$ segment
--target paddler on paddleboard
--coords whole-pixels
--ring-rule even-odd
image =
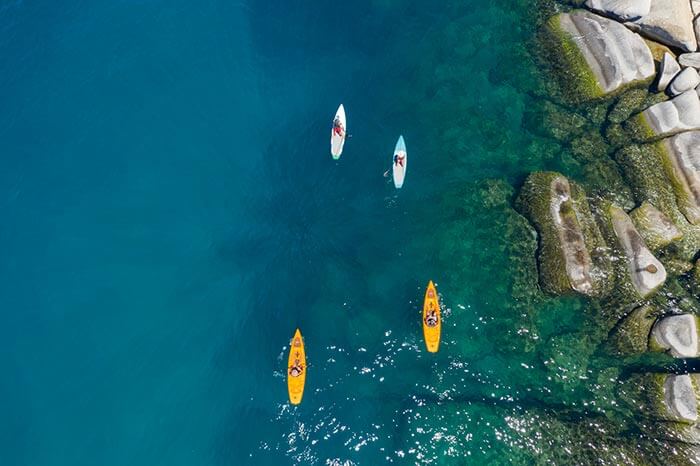
[[[340,136],[341,138],[344,137],[344,130],[340,117],[336,116],[333,123],[333,133],[336,135]]]

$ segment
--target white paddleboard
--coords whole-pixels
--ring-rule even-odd
[[[407,155],[406,148],[403,136],[400,136],[396,144],[392,160],[393,166],[393,178],[394,184],[397,189],[402,187],[403,185],[406,172],[407,162]]]
[[[347,133],[346,118],[344,107],[342,103],[338,108],[333,121],[334,122],[331,131],[331,154],[334,160],[339,159],[342,153]],[[342,131],[338,135],[335,129],[335,122],[337,118],[339,120]]]

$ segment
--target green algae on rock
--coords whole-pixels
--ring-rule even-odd
[[[631,187],[636,201],[640,204],[649,202],[667,217],[678,229],[682,234],[681,238],[672,242],[665,248],[666,252],[684,260],[691,260],[700,249],[700,230],[697,226],[690,224],[678,208],[675,191],[672,183],[667,174],[668,168],[664,148],[658,143],[653,144],[627,146],[615,153],[615,158],[622,168],[625,177]]]
[[[640,353],[644,352],[648,350],[648,341],[650,333],[656,319],[655,315],[656,311],[655,308],[649,305],[644,305],[635,309],[620,321],[611,334],[609,341],[609,346],[614,354],[623,356]]]
[[[642,237],[649,248],[654,251],[666,246],[682,237],[682,233],[667,215],[657,209],[652,204],[645,200],[642,205],[632,211],[630,215],[639,233]]]
[[[698,375],[680,375],[657,373],[634,374],[622,383],[617,395],[628,405],[639,412],[642,416],[660,420],[690,423],[697,421],[698,417]]]
[[[689,222],[693,224],[700,224],[700,168],[700,160],[696,148],[700,146],[700,131],[690,131],[663,140],[660,145],[664,153],[668,175],[672,182],[678,206]]]
[[[551,39],[558,48],[558,58],[562,61],[554,64],[563,82],[570,81],[566,88],[571,97],[578,96],[578,100],[589,100],[599,98],[637,84],[650,82],[654,75],[654,64],[651,52],[640,36],[632,32],[619,23],[583,10],[576,10],[569,13],[561,13],[551,18],[547,24]]]
[[[604,253],[606,246],[591,213],[584,191],[574,183],[569,183],[568,179],[562,175],[554,172],[535,172],[528,177],[516,202],[518,209],[529,218],[539,233],[539,260],[540,284],[545,291],[556,294],[562,294],[574,291],[591,296],[604,295],[608,290],[610,261]]]
[[[613,230],[627,259],[628,271],[633,285],[640,297],[645,298],[657,290],[666,281],[666,271],[662,263],[650,252],[641,236],[637,231],[630,217],[619,207],[611,205],[609,210]]]

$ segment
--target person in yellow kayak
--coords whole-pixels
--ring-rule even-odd
[[[437,326],[438,322],[438,318],[436,310],[434,308],[433,309],[434,305],[431,301],[430,307],[431,307],[427,313],[425,318],[425,322],[428,327],[433,327]],[[429,294],[431,294],[430,291]]]
[[[298,350],[297,350],[294,361],[293,365],[289,369],[289,375],[293,377],[297,377],[301,375],[303,371],[303,366],[298,358],[299,354]],[[301,346],[301,342],[299,338],[295,338],[292,344],[294,348],[298,348]]]
[[[438,320],[438,318],[435,310],[432,310],[426,315],[425,322],[428,327],[433,327],[437,326]]]
[[[294,364],[290,367],[289,371],[289,375],[293,377],[297,377],[301,375],[303,371],[303,367],[301,364],[299,359],[294,359]]]

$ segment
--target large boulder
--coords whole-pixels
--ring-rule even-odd
[[[577,10],[570,13],[562,13],[550,19],[549,27],[561,44],[561,49],[568,67],[574,70],[573,75],[578,82],[577,85],[586,98],[595,98],[613,92],[627,85],[637,82],[646,81],[654,76],[655,68],[651,52],[642,38],[615,21],[605,18],[583,10]]]
[[[668,174],[671,180],[676,196],[677,203],[681,211],[691,224],[700,224],[700,131],[691,131],[676,135],[661,141],[660,146],[663,150]]]
[[[669,217],[647,201],[644,201],[641,206],[633,210],[630,215],[638,231],[650,249],[656,250],[666,246],[682,237],[682,233]]]
[[[695,422],[698,418],[698,411],[697,407],[698,403],[696,388],[690,375],[685,374],[683,375],[669,375],[664,384],[664,397],[665,405],[670,415],[677,420],[682,421]]]
[[[691,53],[686,53],[679,55],[678,59],[678,63],[685,67],[689,67],[700,68],[700,52],[693,52]]]
[[[651,139],[663,136],[669,136],[684,131],[700,129],[700,98],[695,90],[690,90],[670,100],[656,104],[650,107],[637,115],[636,122],[640,127],[636,137],[642,139]]]
[[[668,87],[669,95],[676,96],[681,94],[684,92],[695,89],[700,83],[700,76],[695,68],[687,67],[675,76]]]
[[[697,48],[697,42],[693,22],[694,17],[689,0],[655,0],[651,3],[649,13],[636,20],[626,23],[630,28],[664,44],[681,49],[685,51],[694,52]]]
[[[586,0],[585,4],[588,8],[597,12],[614,18],[619,20],[626,21],[638,19],[650,13],[651,0]]]
[[[679,63],[676,60],[669,52],[665,52],[660,63],[656,88],[659,91],[664,91],[670,83],[681,70]]]
[[[666,271],[663,265],[648,249],[643,239],[637,231],[631,219],[622,209],[613,205],[610,209],[610,216],[614,232],[626,257],[628,271],[633,285],[639,296],[643,298],[651,294],[666,281]]]
[[[538,258],[541,286],[545,291],[556,294],[563,294],[574,291],[590,296],[603,294],[609,279],[609,260],[605,252],[607,248],[592,215],[583,190],[564,176],[554,172],[534,172],[527,179],[516,202],[517,207],[534,225],[539,235],[540,245]]]
[[[697,357],[700,353],[698,345],[698,318],[692,314],[683,314],[681,315],[673,315],[661,318],[654,325],[651,331],[651,340],[650,345],[652,349],[658,349],[667,350],[672,356],[680,358]]]

